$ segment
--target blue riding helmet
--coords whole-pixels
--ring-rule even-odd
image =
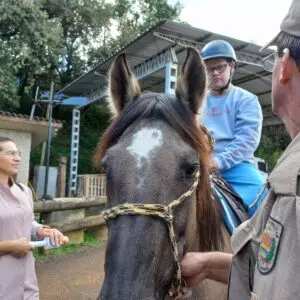
[[[231,44],[226,41],[222,40],[215,40],[210,42],[204,46],[201,52],[201,55],[204,61],[207,60],[217,58],[233,59],[236,63],[236,54]]]

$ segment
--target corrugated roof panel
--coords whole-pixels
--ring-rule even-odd
[[[185,58],[186,53],[185,48],[180,44],[176,44],[170,40],[165,40],[153,34],[156,32],[166,35],[171,35],[177,38],[198,43],[206,43],[211,40],[220,39],[224,39],[231,43],[235,49],[241,53],[261,58],[271,53],[272,50],[267,49],[260,53],[260,46],[236,39],[193,27],[189,25],[173,21],[163,21],[152,28],[132,41],[125,47],[100,64],[96,67],[74,81],[62,90],[66,95],[83,95],[96,88],[103,86],[107,84],[105,77],[113,61],[120,52],[124,51],[126,52],[129,64],[132,68],[144,62],[172,46],[178,58],[179,70]],[[270,93],[265,93],[271,89],[271,74],[268,73],[260,66],[247,63],[238,63],[237,69],[234,76],[233,82],[255,94],[263,94],[259,97],[263,105],[267,105],[271,104]],[[148,76],[141,81],[143,86],[154,91],[164,91],[164,70]]]

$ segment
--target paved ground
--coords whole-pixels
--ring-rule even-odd
[[[50,261],[40,262],[35,263],[40,290],[40,300],[95,300],[100,290],[101,284],[104,278],[104,269],[103,269],[105,253],[105,247],[104,245],[93,248],[89,248],[76,253],[69,254],[66,256],[56,258]]]

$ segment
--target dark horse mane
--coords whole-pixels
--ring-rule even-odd
[[[101,160],[109,148],[118,142],[118,140],[127,129],[136,122],[143,119],[158,119],[164,121],[170,126],[194,149],[199,153],[200,167],[200,177],[197,191],[198,219],[200,223],[199,230],[199,247],[201,251],[219,250],[223,245],[220,214],[218,203],[212,199],[209,175],[210,154],[205,134],[200,128],[194,114],[188,106],[174,96],[156,93],[148,92],[142,94],[139,98],[129,103],[124,109],[119,116],[115,118],[104,134],[96,150],[94,158],[95,165],[99,165]]]

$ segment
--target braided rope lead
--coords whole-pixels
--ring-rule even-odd
[[[183,289],[186,289],[186,284],[183,278],[182,278],[177,244],[176,239],[173,222],[174,215],[173,210],[183,202],[187,198],[192,195],[192,194],[197,187],[200,174],[198,171],[195,175],[195,180],[187,192],[183,193],[178,199],[172,201],[169,205],[165,206],[160,204],[133,204],[127,203],[119,205],[107,210],[103,211],[103,216],[106,221],[113,219],[119,216],[130,215],[137,215],[150,216],[157,217],[164,220],[167,223],[169,235],[172,247],[172,251],[174,256],[176,268],[176,274],[173,282],[169,291],[169,296],[173,297],[177,297],[181,293]]]

